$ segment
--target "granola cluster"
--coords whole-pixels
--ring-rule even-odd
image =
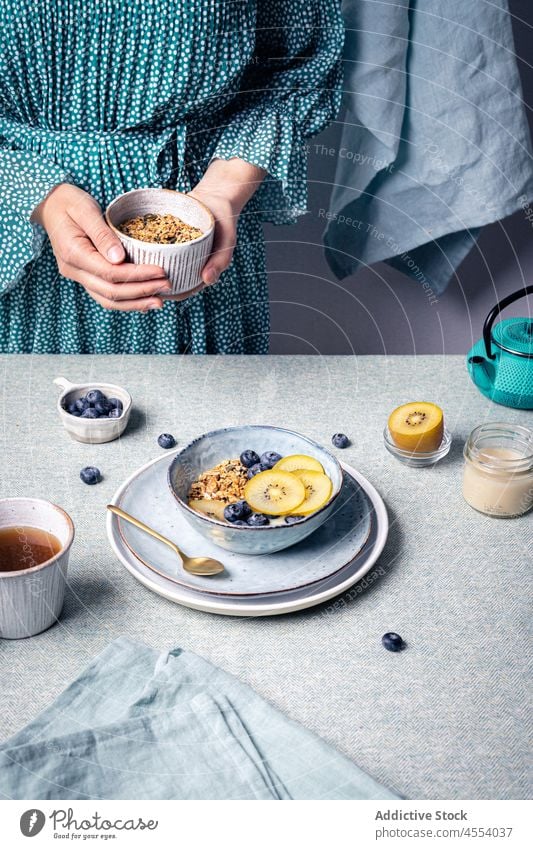
[[[162,244],[171,244],[184,243],[202,236],[201,230],[188,224],[171,214],[145,214],[147,215],[130,218],[119,225],[118,229],[124,234],[130,237],[141,241]]]
[[[189,493],[189,499],[207,499],[216,500],[226,503],[231,503],[244,499],[244,488],[247,481],[247,469],[238,458],[225,460],[200,475],[198,479],[192,483]]]

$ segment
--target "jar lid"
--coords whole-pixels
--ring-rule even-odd
[[[495,326],[492,333],[492,337],[495,344],[502,349],[522,357],[533,357],[533,319],[523,318],[512,318],[500,322]]]

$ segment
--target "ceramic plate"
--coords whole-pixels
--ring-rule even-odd
[[[215,555],[228,566],[228,582],[238,580],[234,570],[240,564],[246,567],[246,580],[239,578],[240,594],[232,585],[230,593],[223,586],[219,588],[187,585],[176,580],[180,568],[179,559],[169,568],[174,571],[171,577],[150,568],[128,546],[123,535],[127,524],[108,513],[107,532],[114,552],[130,572],[144,585],[171,600],[196,609],[229,615],[254,616],[274,615],[304,608],[320,603],[347,589],[368,571],[381,553],[388,533],[388,522],[384,504],[375,489],[355,470],[345,465],[346,480],[341,509],[320,529],[306,540],[278,554],[253,557],[232,554],[214,546],[207,551],[208,542],[195,533],[180,516],[164,482],[169,458],[167,453],[135,472],[115,494],[113,502],[154,525],[193,551],[200,550],[189,546],[193,534],[202,545],[201,552]],[[279,587],[284,586],[276,591],[262,578],[266,568],[272,559],[283,560],[286,564],[275,572]],[[138,531],[138,537],[128,537],[129,542],[138,548],[138,553],[144,560],[146,553],[144,536]],[[292,560],[298,580],[287,581]],[[179,536],[178,523],[188,530],[187,545],[184,536]],[[320,559],[325,559],[329,565],[319,573],[317,564]],[[303,571],[305,563],[311,564],[312,581]],[[337,537],[325,527],[330,521],[337,529]],[[355,519],[359,529],[353,530],[349,523]],[[157,518],[151,519],[154,502]],[[254,569],[261,569],[259,579]]]
[[[225,571],[219,575],[210,577],[192,575],[184,570],[180,560],[170,548],[122,519],[117,519],[119,532],[125,544],[140,561],[164,577],[184,586],[215,595],[262,595],[295,589],[321,580],[333,574],[352,560],[362,548],[369,536],[371,524],[371,505],[365,493],[351,476],[345,474],[343,486],[333,513],[325,523],[311,535],[289,549],[266,555],[245,555],[224,550],[203,536],[190,525],[169,491],[166,480],[168,465],[164,457],[137,473],[133,480],[125,486],[115,503],[176,543],[187,553],[213,557],[224,562]]]

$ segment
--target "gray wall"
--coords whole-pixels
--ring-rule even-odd
[[[321,238],[323,222],[318,216],[318,210],[329,206],[330,187],[334,178],[336,158],[310,155],[309,214],[291,227],[266,227],[272,322],[271,353],[365,354],[464,353],[480,335],[484,317],[494,302],[526,281],[533,282],[533,226],[521,212],[484,230],[476,249],[469,255],[437,305],[430,305],[419,285],[384,264],[362,271],[340,283],[336,281],[324,259]],[[533,12],[531,0],[511,0],[510,4],[525,101],[531,119],[533,99]],[[335,124],[317,139],[330,147],[339,148],[340,124]],[[515,314],[523,314],[528,305],[524,301],[516,307]]]

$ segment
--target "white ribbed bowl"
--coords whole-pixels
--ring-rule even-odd
[[[55,536],[62,545],[59,553],[45,562],[24,570],[9,572],[0,572],[0,639],[19,639],[35,635],[47,629],[58,620],[64,602],[67,569],[70,550],[74,537],[74,526],[72,520],[64,510],[46,500],[29,498],[11,498],[0,500],[0,528],[14,527],[18,528],[29,527],[39,528]]]
[[[201,271],[207,260],[211,251],[214,234],[214,219],[212,213],[203,203],[188,195],[170,189],[147,188],[133,190],[121,195],[111,202],[105,211],[105,218],[108,225],[115,233],[125,248],[128,260],[137,264],[149,264],[164,267],[173,289],[173,294],[182,294],[197,287],[201,282]],[[118,226],[129,218],[150,214],[172,214],[188,224],[202,230],[203,236],[182,244],[159,244],[140,241],[125,235],[118,230]]]

